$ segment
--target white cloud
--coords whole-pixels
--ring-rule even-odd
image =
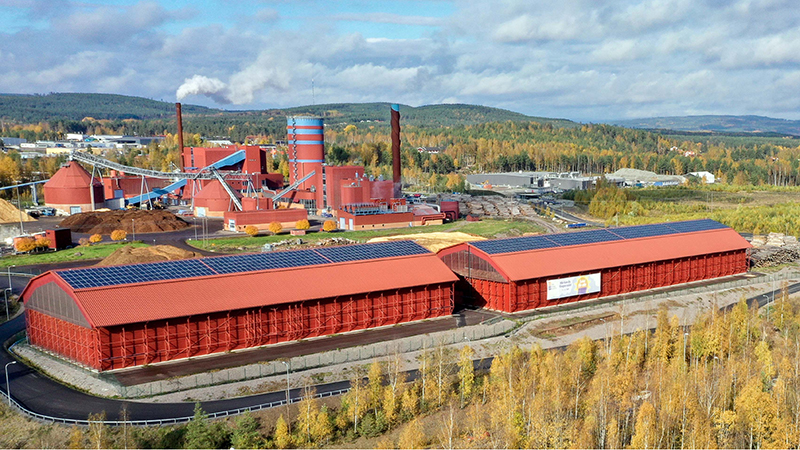
[[[395,101],[411,104],[463,102],[500,106],[531,114],[589,120],[651,114],[775,112],[790,117],[800,117],[800,100],[788,94],[800,87],[800,13],[791,0],[743,0],[733,4],[712,0],[562,0],[555,2],[524,0],[462,0],[448,5],[456,10],[446,18],[426,0],[414,2],[408,16],[348,2],[315,2],[299,16],[293,2],[252,3],[252,14],[236,18],[233,24],[225,14],[209,18],[210,11],[173,10],[163,2],[143,1],[126,6],[61,3],[63,14],[52,14],[43,3],[14,0],[32,17],[36,8],[43,10],[36,22],[13,33],[0,31],[0,55],[8,62],[2,89],[7,92],[110,91],[170,100],[177,92],[184,100],[213,106],[233,104],[242,109],[310,104],[311,78],[315,79],[316,102]]]

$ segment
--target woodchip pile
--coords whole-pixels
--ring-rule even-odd
[[[0,199],[0,223],[19,223],[21,217],[23,222],[29,222],[36,221],[36,219],[23,212],[20,215],[20,210],[15,206],[11,203],[3,199]]]

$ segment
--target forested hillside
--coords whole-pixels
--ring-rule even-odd
[[[410,382],[400,368],[400,356],[375,361],[368,367],[354,366],[350,372],[352,391],[325,405],[310,395],[291,407],[246,414],[230,420],[210,421],[197,403],[195,418],[185,426],[111,428],[97,423],[86,429],[45,425],[26,420],[0,403],[0,445],[7,448],[468,448],[797,448],[800,441],[800,321],[797,304],[782,296],[762,313],[741,302],[726,314],[712,308],[691,325],[660,311],[654,331],[637,331],[629,335],[620,334],[619,322],[610,323],[608,336],[603,341],[579,340],[563,350],[544,351],[537,345],[526,348],[508,345],[498,348],[489,373],[476,373],[473,365],[474,351],[466,345],[459,350],[438,345],[419,354],[419,376]]]
[[[134,135],[152,135],[175,131],[176,125],[174,104],[136,97],[106,94],[53,93],[46,95],[20,95],[0,94],[0,117],[3,121],[2,135],[15,136],[16,127],[22,128],[26,125],[36,126],[43,131],[38,134],[24,133],[18,137],[30,139],[57,139],[60,133],[75,132],[95,134],[105,130]],[[245,111],[226,111],[191,105],[183,105],[185,131],[209,137],[228,137],[241,143],[249,136],[278,135],[283,133],[286,115],[313,115],[323,117],[328,126],[368,123],[378,127],[389,127],[390,103],[345,103],[295,107],[291,108]],[[414,107],[401,105],[403,126],[436,127],[464,126],[490,122],[533,121],[561,126],[579,126],[569,120],[531,117],[502,109],[473,105],[449,104]]]
[[[70,93],[53,93],[44,95],[28,95],[0,94],[0,118],[17,123],[32,123],[58,121],[80,121],[86,117],[100,120],[149,119],[168,117],[174,118],[175,112],[174,104],[138,97],[110,94]],[[214,114],[220,111],[199,106],[184,105],[184,112],[188,114]]]
[[[703,132],[744,133],[775,133],[800,136],[800,120],[789,120],[758,116],[703,115],[699,116],[663,117],[610,121],[611,124],[634,128],[672,130]]]

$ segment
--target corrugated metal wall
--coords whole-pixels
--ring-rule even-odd
[[[26,313],[28,339],[31,344],[59,354],[92,368],[99,369],[100,365],[98,356],[99,338],[98,330],[84,327],[42,313],[34,310],[28,309]]]
[[[547,279],[543,278],[510,283],[465,277],[474,290],[474,304],[492,309],[509,312],[514,312],[554,305],[638,291],[743,273],[747,271],[748,265],[746,250],[741,250],[666,261],[657,261],[638,265],[601,269],[601,289],[599,293],[588,294],[553,300],[547,300]],[[559,276],[559,278],[581,275],[585,273],[570,273]],[[458,273],[464,274],[463,268]]]
[[[453,284],[448,283],[387,292],[371,293],[358,296],[344,297],[236,311],[164,321],[117,326],[99,330],[102,353],[97,355],[101,370],[115,369],[283,342],[449,315],[453,312]]]

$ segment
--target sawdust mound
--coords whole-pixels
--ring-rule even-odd
[[[11,223],[20,221],[20,213],[19,209],[9,202],[3,199],[0,199],[0,223]],[[23,212],[22,215],[22,221],[27,222],[36,221],[36,219]]]
[[[106,266],[126,264],[188,259],[202,257],[201,254],[168,245],[157,245],[148,247],[139,247],[125,246],[120,248],[97,264],[97,266]]]
[[[70,228],[72,232],[79,233],[108,235],[113,231],[119,229],[125,230],[129,234],[133,232],[134,221],[136,234],[142,233],[172,231],[181,230],[189,227],[190,225],[174,214],[165,210],[156,210],[152,211],[140,210],[118,211],[92,212],[80,213],[67,217],[58,226],[62,228]]]
[[[436,252],[444,248],[461,243],[466,242],[482,240],[486,240],[486,238],[461,232],[433,232],[429,233],[424,233],[401,235],[381,237],[374,238],[368,241],[369,243],[378,242],[383,242],[401,240],[412,240],[431,251]]]

